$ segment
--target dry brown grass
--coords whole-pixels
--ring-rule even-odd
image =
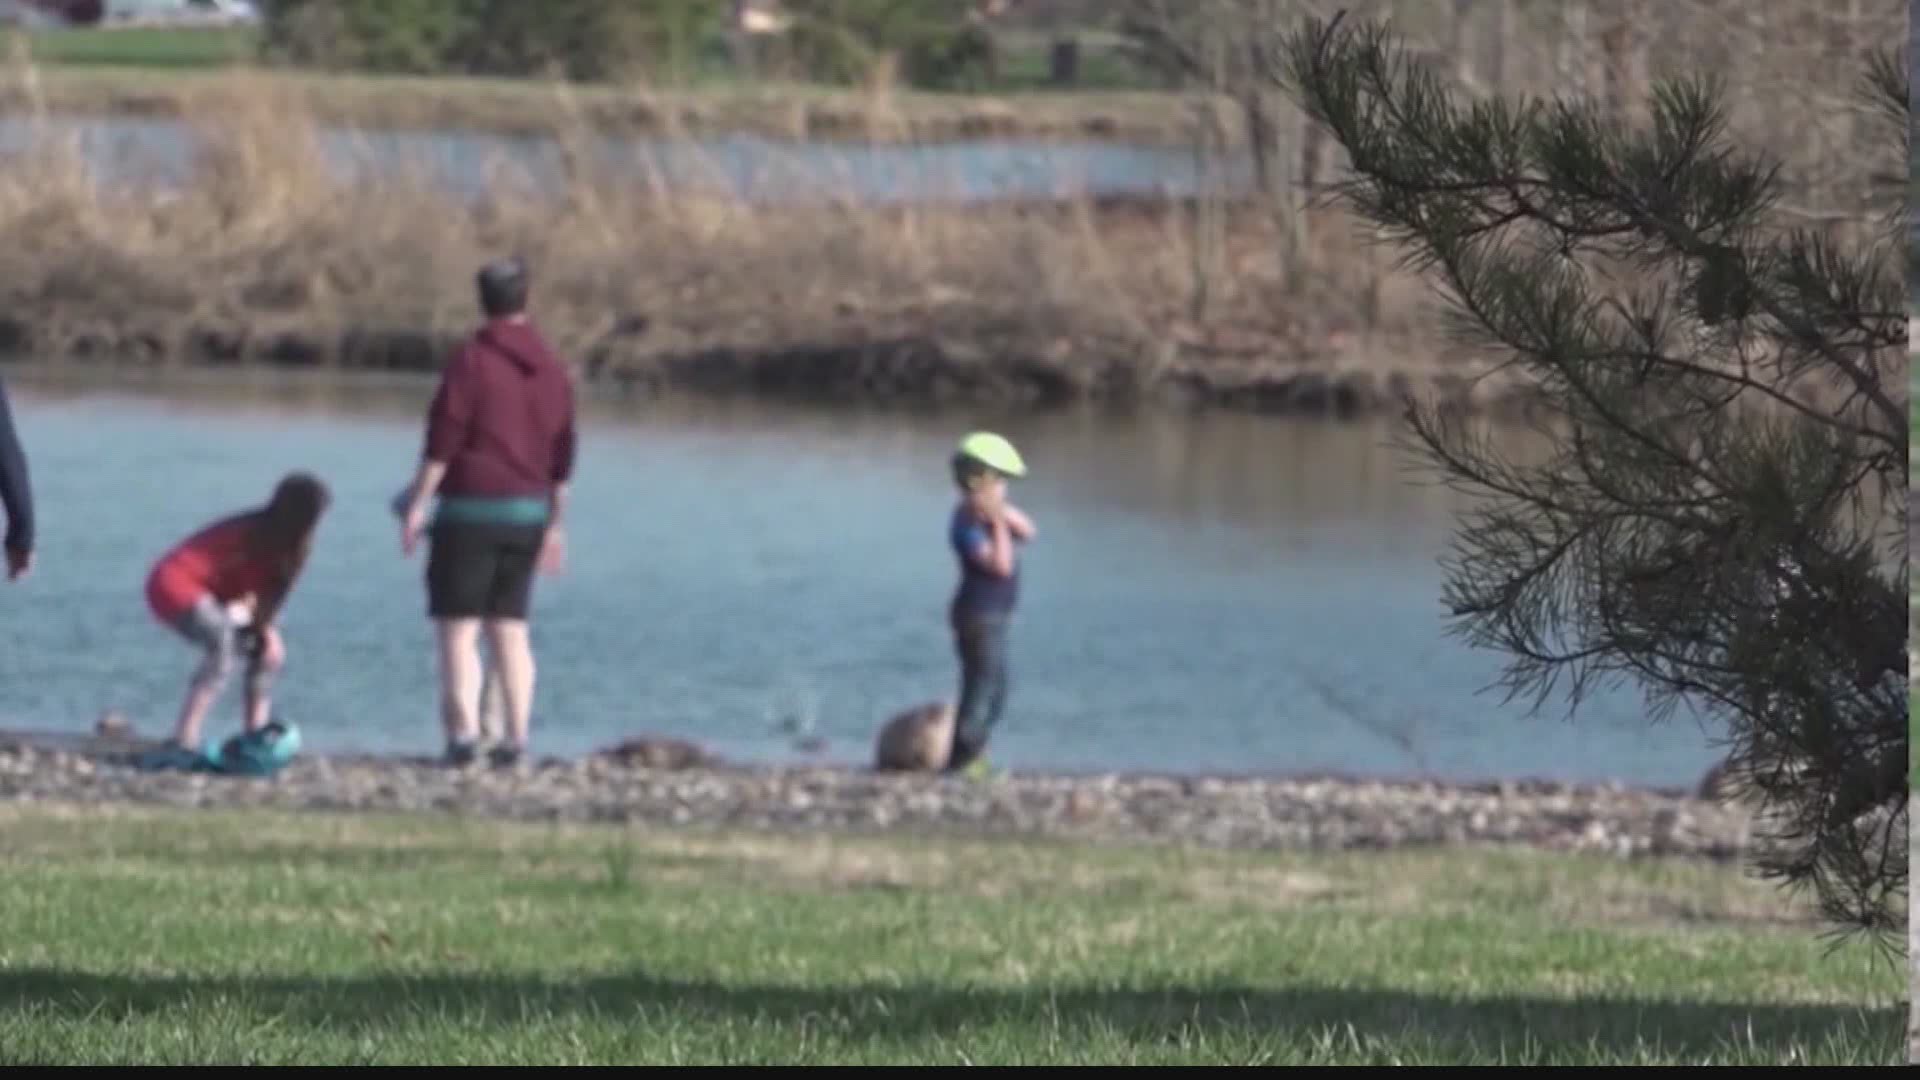
[[[1184,96],[1157,91],[1030,91],[983,96],[928,92],[892,87],[839,88],[780,82],[748,83],[691,89],[637,82],[574,86],[582,115],[601,131],[650,135],[674,131],[747,132],[792,139],[857,137],[893,141],[983,137],[1104,138],[1182,145],[1187,138],[1189,105]],[[302,110],[325,123],[372,129],[461,129],[505,133],[549,134],[554,124],[552,88],[535,79],[334,74],[274,69],[271,76],[296,97]],[[35,96],[17,83],[0,86],[0,114],[46,106],[56,111],[147,116],[190,116],[207,97],[223,95],[230,75],[225,70],[46,66]]]
[[[726,358],[910,341],[938,351],[954,385],[1038,376],[1073,397],[1117,373],[1123,380],[1191,369],[1228,382],[1292,368],[1372,367],[1374,354],[1417,372],[1434,364],[1420,344],[1422,287],[1392,275],[1337,217],[1315,222],[1316,245],[1286,260],[1276,218],[1249,208],[1153,201],[945,207],[769,206],[605,174],[577,153],[563,194],[541,193],[507,161],[494,163],[487,200],[473,205],[413,174],[347,183],[322,158],[318,121],[286,81],[238,72],[196,98],[188,117],[202,141],[187,184],[177,189],[115,187],[88,173],[77,153],[52,134],[0,167],[0,301],[15,317],[16,348],[46,357],[111,354],[193,359],[255,357],[430,367],[438,346],[401,355],[337,355],[354,332],[383,331],[442,340],[471,324],[471,268],[494,252],[523,251],[538,269],[540,318],[565,350],[595,367],[670,380],[727,379]],[[646,333],[591,351],[624,316],[648,318]],[[583,118],[562,140],[578,148],[590,127]],[[1226,237],[1218,250],[1198,246],[1206,228]],[[1205,279],[1206,310],[1195,312],[1196,283]]]
[[[507,162],[496,163],[488,202],[473,207],[414,177],[350,184],[335,180],[317,145],[322,126],[412,122],[502,127],[482,115],[514,116],[576,148],[611,124],[686,140],[698,129],[773,129],[802,138],[826,128],[882,141],[949,136],[991,114],[1024,131],[1068,132],[1084,104],[933,99],[881,89],[834,95],[761,87],[727,94],[414,80],[333,79],[240,70],[190,76],[41,71],[20,61],[0,81],[0,107],[36,115],[68,108],[161,112],[184,117],[205,139],[190,182],[179,192],[109,190],[53,138],[0,164],[0,348],[51,358],[79,355],[430,368],[471,321],[470,269],[488,254],[519,249],[538,266],[540,316],[563,350],[595,372],[633,384],[935,398],[984,394],[1067,399],[1162,392],[1311,409],[1382,402],[1377,390],[1436,385],[1488,398],[1503,388],[1466,385],[1488,362],[1438,353],[1428,284],[1394,271],[1343,214],[1149,200],[971,207],[765,206],[599,173],[579,154],[562,199],[541,194]],[[1677,6],[1638,31],[1640,65],[1662,74],[1710,60],[1733,81],[1732,130],[1787,151],[1794,166],[1824,165],[1793,208],[1825,215],[1828,171],[1859,174],[1871,164],[1854,152],[1868,128],[1840,102],[1858,71],[1832,58],[1838,31],[1805,12],[1782,14],[1718,2]],[[1575,36],[1559,9],[1512,4],[1503,30],[1477,5],[1458,45],[1462,83],[1480,89],[1615,93],[1629,75],[1609,68],[1601,31],[1628,8],[1607,0]],[[1101,107],[1190,139],[1196,114],[1176,95],[1102,96]],[[1840,24],[1849,49],[1870,38],[1885,14],[1879,0]],[[1422,26],[1419,5],[1400,13],[1416,35],[1442,43],[1451,25]],[[631,315],[650,320],[645,334],[607,339]]]

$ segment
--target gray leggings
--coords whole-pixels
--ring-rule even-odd
[[[242,628],[232,620],[223,604],[213,596],[205,595],[180,619],[175,628],[183,637],[203,650],[205,656],[191,679],[194,690],[222,688],[229,677],[240,650],[239,638]],[[260,695],[270,689],[274,672],[255,657],[248,662],[245,687],[248,695]]]

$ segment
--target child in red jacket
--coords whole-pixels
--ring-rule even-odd
[[[305,473],[293,473],[281,480],[267,505],[217,520],[176,545],[154,564],[147,581],[147,600],[154,617],[203,651],[203,659],[191,678],[172,741],[174,750],[199,756],[203,718],[225,685],[237,656],[247,659],[244,730],[251,733],[267,727],[271,713],[269,697],[272,678],[285,662],[285,644],[274,623],[310,553],[314,532],[331,499],[323,482]]]

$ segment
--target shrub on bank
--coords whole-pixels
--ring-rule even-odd
[[[993,35],[962,17],[965,9],[944,0],[798,0],[787,7],[793,20],[788,32],[770,40],[729,42],[728,0],[544,0],[537,4],[521,0],[268,0],[263,47],[271,60],[302,66],[380,73],[539,76],[557,73],[576,80],[607,80],[635,74],[683,77],[708,60],[806,81],[845,85],[863,83],[891,67],[906,83],[923,88],[981,89],[996,69]]]
[[[701,52],[721,40],[727,7],[723,0],[658,0],[644,5],[625,0],[455,0],[271,0],[265,7],[264,49],[270,59],[295,65],[379,73],[532,76],[557,73],[576,80],[606,80],[638,71],[685,71]]]
[[[464,4],[446,0],[269,0],[262,11],[265,16],[262,49],[275,62],[318,68],[402,74],[423,74],[441,71],[466,25]]]
[[[786,9],[794,20],[786,34],[766,46],[773,63],[789,75],[812,81],[843,85],[867,81],[889,64],[904,82],[923,89],[981,89],[994,78],[996,66],[992,34],[959,15],[965,9],[945,0],[793,0]]]

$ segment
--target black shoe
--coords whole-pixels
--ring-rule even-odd
[[[497,769],[509,769],[515,767],[521,762],[524,752],[523,748],[507,744],[500,744],[491,748],[488,755],[490,764]]]
[[[445,753],[445,761],[450,767],[463,768],[472,764],[477,759],[478,751],[476,743],[461,741],[449,741]]]
[[[984,743],[976,744],[968,740],[956,737],[952,745],[948,762],[943,771],[949,775],[965,773],[981,757],[985,749]]]

